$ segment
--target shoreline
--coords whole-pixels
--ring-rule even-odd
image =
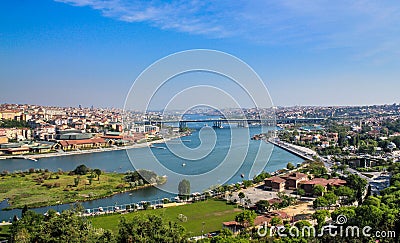
[[[42,158],[47,158],[63,156],[87,154],[103,152],[115,151],[131,149],[148,147],[152,145],[152,144],[156,144],[165,143],[171,140],[177,139],[178,138],[186,136],[183,134],[184,135],[179,135],[167,138],[163,138],[158,140],[136,144],[126,146],[116,147],[112,147],[100,148],[85,150],[79,150],[59,152],[51,153],[38,154],[28,155],[3,156],[0,156],[0,160],[15,159],[25,159],[32,160],[32,159],[36,160]]]

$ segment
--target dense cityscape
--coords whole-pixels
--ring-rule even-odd
[[[373,224],[390,239],[394,237],[396,231],[391,230],[400,225],[395,218],[390,221],[386,218],[397,213],[396,198],[400,157],[400,105],[387,105],[332,107],[275,107],[277,129],[275,134],[256,134],[250,139],[263,140],[304,159],[303,163],[287,163],[286,167],[271,173],[264,172],[250,180],[243,180],[235,184],[225,184],[204,193],[190,193],[190,185],[182,186],[179,197],[153,202],[115,206],[108,208],[87,209],[82,215],[79,208],[67,210],[70,216],[87,217],[132,213],[137,211],[184,205],[195,205],[199,203],[216,203],[220,200],[226,201],[227,209],[233,205],[242,209],[232,221],[220,221],[221,230],[206,232],[202,229],[201,233],[207,236],[186,236],[188,240],[202,240],[209,239],[213,242],[225,239],[243,239],[247,237],[262,240],[259,229],[265,227],[272,239],[279,237],[279,226],[289,224],[296,227],[315,226],[317,231],[332,220],[344,215],[359,227]],[[49,156],[97,152],[134,148],[138,145],[151,146],[151,142],[169,138],[174,139],[191,134],[192,129],[183,129],[177,124],[164,124],[159,121],[183,121],[188,118],[178,111],[170,112],[153,111],[145,113],[110,109],[75,107],[52,107],[33,105],[3,104],[0,110],[0,150],[2,159],[28,159],[36,161]],[[86,189],[74,198],[68,199],[65,194],[72,193],[71,189],[53,193],[53,201],[39,201],[33,204],[29,196],[24,200],[17,195],[23,191],[6,190],[2,192],[2,200],[7,199],[14,208],[54,205],[56,201],[95,200],[101,191],[92,185],[94,179],[108,181],[112,178],[121,178],[125,183],[114,184],[115,189],[102,195],[108,196],[128,190],[138,190],[152,185],[150,180],[165,183],[154,174],[146,177],[141,174],[114,174],[80,165],[73,171],[66,174],[60,170],[54,173],[35,169],[23,172],[3,171],[2,178],[5,188],[8,188],[7,178],[23,176],[32,177],[38,186],[63,188],[63,180],[50,184],[45,182],[55,176],[67,179],[71,174],[75,179],[75,187],[79,188],[83,179]],[[244,109],[238,110],[226,109],[219,112],[212,109],[202,108],[189,111],[187,115],[211,116],[220,118],[245,116],[247,127],[261,126],[260,121],[254,120],[266,112],[255,109]],[[118,234],[107,231],[94,241],[125,241],[125,237],[140,240],[132,231],[126,235],[120,229]],[[14,232],[19,232],[33,215],[24,216],[24,210],[20,221],[15,215],[12,226]],[[183,241],[187,241],[178,223],[173,233]],[[92,224],[109,228],[95,217]],[[361,241],[370,238],[357,232],[357,239]],[[147,237],[153,238],[158,229],[154,229]],[[18,233],[13,233],[13,237],[23,237]],[[148,215],[146,220],[154,220]],[[301,237],[311,237],[310,233]],[[45,222],[53,220],[44,218]],[[89,198],[81,197],[89,194]]]

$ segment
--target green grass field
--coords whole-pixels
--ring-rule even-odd
[[[242,210],[233,205],[227,205],[225,201],[211,200],[180,206],[171,207],[153,210],[139,211],[122,215],[111,215],[97,216],[90,219],[94,227],[99,228],[108,229],[116,233],[118,232],[118,227],[121,217],[124,217],[128,220],[132,219],[134,214],[154,214],[162,216],[167,221],[173,221],[178,223],[185,227],[190,236],[201,235],[202,228],[202,224],[204,221],[204,233],[216,231],[222,229],[222,222],[234,220],[236,215]],[[182,222],[178,217],[180,213],[187,217],[187,222]]]
[[[89,182],[89,174],[81,176],[78,184],[76,187],[74,180],[77,176],[75,175],[69,175],[65,172],[36,172],[32,173],[16,173],[0,176],[0,201],[7,199],[12,206],[9,208],[22,208],[25,204],[29,207],[35,207],[51,205],[56,205],[57,202],[64,203],[69,203],[78,201],[89,200],[109,196],[115,193],[130,189],[128,184],[123,181],[124,175],[116,173],[106,173],[101,175],[99,181],[97,178],[93,179],[91,185]]]
[[[7,240],[9,237],[10,236],[9,231],[10,226],[6,225],[8,226],[0,226],[0,241],[5,240]]]

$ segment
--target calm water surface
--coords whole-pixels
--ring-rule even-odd
[[[134,167],[131,163],[125,150],[96,153],[46,158],[40,159],[36,162],[28,160],[10,159],[0,161],[0,169],[12,172],[20,170],[25,171],[31,168],[46,168],[53,171],[60,169],[66,171],[75,169],[78,165],[83,164],[91,168],[97,168],[109,172],[120,172],[133,171]],[[200,160],[196,161],[190,160],[185,160],[178,157],[168,149],[151,149],[154,154],[161,163],[167,168],[180,173],[191,174],[203,173],[213,169],[219,164],[226,155],[231,143],[231,130],[245,134],[246,128],[233,128],[225,127],[222,129],[214,129],[217,136],[215,148],[206,156]],[[264,160],[268,162],[264,170],[268,172],[272,172],[284,168],[288,162],[297,163],[301,163],[303,160],[279,148],[275,147],[270,157],[267,156],[273,145],[260,141],[251,140],[249,146],[248,152],[244,162],[233,177],[228,180],[227,183],[234,183],[242,180],[240,175],[243,174],[248,177],[251,166],[255,160]],[[157,200],[167,197],[172,197],[175,195],[156,188],[146,188],[146,189],[125,193],[118,194],[111,197],[85,202],[81,204],[86,208],[103,207],[136,202]],[[190,124],[191,128],[196,129],[191,136],[181,138],[184,145],[190,148],[199,148],[200,143],[199,132],[205,124]],[[137,148],[128,151],[131,158],[143,160],[143,162],[152,161],[148,154],[149,148]],[[0,211],[0,221],[9,220],[15,215],[20,215],[21,211],[20,209],[8,211]],[[59,211],[71,207],[67,204],[55,206],[38,208],[33,209],[38,212],[43,213],[52,208]],[[237,146],[238,149],[248,143],[249,137],[240,142],[236,142],[231,146]],[[252,127],[248,129],[251,136],[260,132],[260,128]],[[203,143],[207,143],[209,134],[205,131],[202,135]],[[5,208],[8,204],[4,201],[0,203],[0,208]],[[158,147],[166,147],[166,144],[157,144]],[[192,192],[196,191],[195,185],[192,185]],[[173,147],[176,141],[169,144]],[[182,167],[182,163],[186,163],[186,167]],[[257,156],[258,149],[262,152]]]

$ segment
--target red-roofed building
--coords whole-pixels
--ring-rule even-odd
[[[276,211],[274,212],[270,212],[263,215],[261,215],[257,216],[254,220],[254,227],[258,227],[262,226],[266,224],[268,225],[272,219],[272,218],[277,217],[282,219],[282,221],[289,220],[292,218],[286,213],[282,211]],[[227,222],[223,222],[223,228],[227,228],[231,230],[231,231],[235,233],[243,229],[244,227],[239,223],[235,221],[229,221]]]
[[[21,147],[17,148],[10,148],[6,149],[3,151],[5,154],[16,155],[26,154],[30,152],[30,149],[27,147]]]
[[[308,180],[308,176],[306,174],[298,172],[294,172],[280,177],[286,180],[285,187],[288,189],[297,189],[299,183],[304,181]]]
[[[90,148],[95,148],[107,146],[107,141],[103,138],[94,138],[90,139],[70,140],[61,140],[53,147],[56,149],[61,149],[65,151],[68,150],[72,150]]]
[[[320,185],[326,188],[329,186],[334,186],[336,187],[346,185],[346,181],[343,181],[345,180],[335,178],[327,180],[328,179],[320,178],[314,178],[314,179],[307,181],[301,182],[300,187],[301,188],[305,190],[306,195],[312,195],[313,193],[313,189],[315,185]]]
[[[238,232],[242,229],[245,228],[237,222],[235,221],[227,221],[229,222],[224,222],[222,223],[223,228],[227,228],[228,229],[234,233]]]
[[[284,190],[285,186],[285,179],[283,179],[277,176],[273,176],[275,177],[266,178],[264,181],[264,189],[266,190],[270,190],[280,192]]]

